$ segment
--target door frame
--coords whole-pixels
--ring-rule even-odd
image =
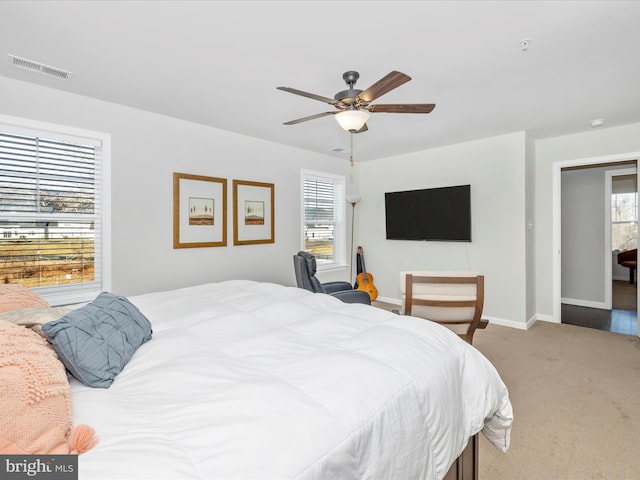
[[[608,155],[602,156],[552,162],[552,266],[553,278],[552,282],[553,294],[553,308],[551,321],[554,323],[561,323],[561,171],[563,168],[611,163],[629,161],[636,161],[636,169],[640,158],[640,152],[632,152],[628,153]],[[609,266],[611,261],[609,258]]]
[[[612,310],[612,283],[613,279],[612,270],[613,265],[612,256],[611,216],[611,206],[612,184],[613,177],[625,175],[637,175],[637,161],[635,167],[605,170],[605,289],[605,299],[606,309]]]

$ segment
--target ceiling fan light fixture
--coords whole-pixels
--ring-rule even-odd
[[[360,130],[366,122],[370,115],[366,110],[353,109],[350,109],[337,113],[334,117],[343,129],[349,132],[354,132]]]

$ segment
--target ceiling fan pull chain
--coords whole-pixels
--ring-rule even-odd
[[[355,163],[353,159],[353,137],[355,133],[354,131],[350,132],[350,152],[349,161],[351,166],[353,167]]]

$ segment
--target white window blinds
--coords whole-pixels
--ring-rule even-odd
[[[638,244],[638,196],[637,192],[633,191],[628,193],[613,193],[611,199],[611,220],[612,250],[617,251],[624,251],[637,248]]]
[[[23,284],[28,287],[41,289],[40,294],[82,289],[100,289],[102,275],[101,166],[101,145],[99,140],[57,135],[53,133],[32,131],[0,125],[0,259],[2,282]]]
[[[345,206],[344,177],[312,172],[303,172],[304,216],[303,249],[314,254],[319,268],[324,268],[332,266],[344,265],[345,259]]]

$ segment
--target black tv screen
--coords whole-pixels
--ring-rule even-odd
[[[447,241],[471,241],[471,220],[470,185],[459,185],[446,187],[385,193],[386,233],[386,238],[396,240]]]

